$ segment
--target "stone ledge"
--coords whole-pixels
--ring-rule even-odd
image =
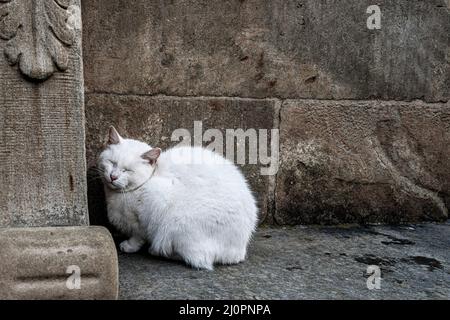
[[[0,229],[0,299],[118,299],[118,265],[117,252],[112,237],[104,227],[47,227],[45,228],[10,228]],[[78,269],[80,277],[79,288],[78,290],[77,275]]]

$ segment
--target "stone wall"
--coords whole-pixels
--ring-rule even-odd
[[[260,166],[247,164],[243,168],[258,196],[262,222],[282,224],[361,222],[390,222],[447,219],[450,202],[450,107],[449,103],[450,71],[449,41],[450,25],[448,0],[392,0],[376,1],[381,9],[381,29],[368,30],[366,10],[374,1],[256,0],[195,0],[152,1],[86,0],[82,2],[87,128],[87,165],[92,168],[105,140],[106,128],[112,123],[127,136],[142,139],[164,148],[176,144],[169,139],[176,128],[192,129],[195,121],[202,121],[204,128],[280,129],[280,168],[276,176],[260,176]],[[88,177],[91,220],[95,223],[105,223],[105,212],[100,181]]]

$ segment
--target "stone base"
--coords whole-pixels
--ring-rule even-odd
[[[50,227],[48,228],[16,228],[0,229],[0,299],[118,299],[118,265],[117,252],[112,237],[104,227]]]

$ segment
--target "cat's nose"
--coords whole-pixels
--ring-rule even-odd
[[[111,181],[114,181],[118,179],[118,176],[111,174],[110,173],[110,177]]]

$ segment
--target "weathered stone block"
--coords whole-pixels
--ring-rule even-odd
[[[60,1],[0,1],[0,186],[0,227],[83,225],[88,223],[85,170],[84,129],[84,94],[81,52],[81,40],[80,17],[74,10],[80,7],[80,0]]]
[[[249,0],[199,0],[195,1],[179,0],[171,1],[141,0],[126,2],[119,0],[84,0],[83,4],[84,36],[84,52],[86,71],[86,88],[88,92],[106,92],[147,94],[259,97],[338,99],[370,99],[374,98],[401,100],[420,98],[430,101],[445,101],[449,100],[450,70],[448,51],[450,28],[448,0],[385,0],[376,2],[369,0],[351,1],[281,0],[271,1]],[[381,29],[369,30],[366,23],[370,15],[366,10],[373,4],[379,5],[381,12]]]
[[[104,227],[56,227],[54,228],[6,228],[0,229],[0,299],[116,299],[118,295],[118,269],[117,252],[112,237]]]
[[[359,222],[394,222],[428,220],[445,220],[448,216],[450,203],[450,104],[428,104],[416,101],[411,103],[372,101],[368,102],[336,101],[288,100],[282,105],[280,128],[281,151],[280,156],[281,163],[277,178],[275,221],[281,224]]]
[[[86,99],[87,137],[86,153],[89,168],[95,166],[97,157],[105,145],[109,126],[114,125],[124,137],[128,137],[145,141],[151,145],[166,148],[174,146],[179,142],[170,141],[174,130],[183,128],[188,129],[194,139],[194,121],[202,121],[202,128],[200,132],[204,132],[208,129],[219,129],[224,138],[224,154],[226,150],[225,129],[255,129],[258,133],[258,137],[263,134],[258,130],[265,129],[269,131],[264,134],[267,138],[268,153],[270,157],[271,129],[277,128],[279,103],[275,100],[261,100],[229,98],[177,98],[159,97],[125,96],[110,94],[87,94]],[[264,221],[267,217],[267,213],[272,210],[273,200],[274,176],[266,175],[261,175],[261,168],[266,166],[261,163],[259,156],[257,164],[249,164],[248,153],[246,153],[245,164],[242,168],[251,185],[259,201],[260,215],[260,221]],[[89,209],[92,223],[106,224],[106,215],[102,184],[95,170],[91,170],[92,174],[88,176],[89,186]],[[207,145],[210,139],[203,144]],[[246,145],[248,150],[248,139]]]

